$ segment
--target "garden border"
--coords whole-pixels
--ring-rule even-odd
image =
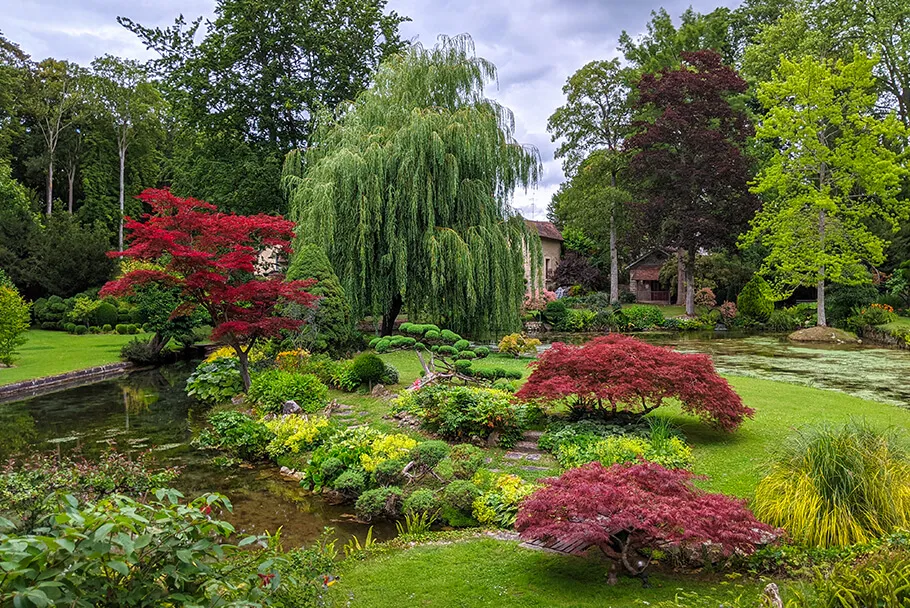
[[[82,369],[45,377],[22,381],[0,386],[0,403],[4,403],[14,401],[112,378],[126,373],[135,370],[136,366],[129,362],[119,362]]]

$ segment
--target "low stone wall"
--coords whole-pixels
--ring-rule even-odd
[[[34,396],[115,377],[135,369],[135,365],[128,362],[121,362],[72,371],[62,374],[18,382],[6,385],[0,386],[0,403],[23,399]]]

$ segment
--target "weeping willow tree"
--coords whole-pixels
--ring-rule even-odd
[[[539,241],[508,203],[515,189],[537,183],[541,164],[536,149],[520,145],[514,138],[514,117],[508,109],[484,97],[484,85],[496,79],[496,66],[476,56],[470,36],[443,37],[432,50],[416,45],[382,63],[371,87],[333,115],[321,116],[309,150],[289,154],[284,167],[284,185],[290,196],[292,217],[298,222],[298,238],[323,246],[340,278],[355,315],[382,317],[382,333],[387,336],[404,305],[412,317],[428,317],[465,334],[482,335],[513,329],[520,324],[519,309],[525,290],[525,252],[529,252],[529,280],[536,281],[541,257]]]

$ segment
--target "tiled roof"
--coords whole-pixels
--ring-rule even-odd
[[[554,240],[563,241],[563,237],[560,231],[553,223],[544,221],[535,221],[526,219],[525,221],[529,228],[536,229],[540,237]]]

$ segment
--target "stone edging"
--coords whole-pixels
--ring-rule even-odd
[[[135,365],[128,362],[119,362],[69,372],[52,376],[27,380],[0,386],[0,402],[5,402],[17,400],[41,394],[118,376],[134,369]]]
[[[906,350],[910,350],[910,346],[905,339],[875,327],[867,326],[863,330],[863,339],[868,342],[893,348]]]

